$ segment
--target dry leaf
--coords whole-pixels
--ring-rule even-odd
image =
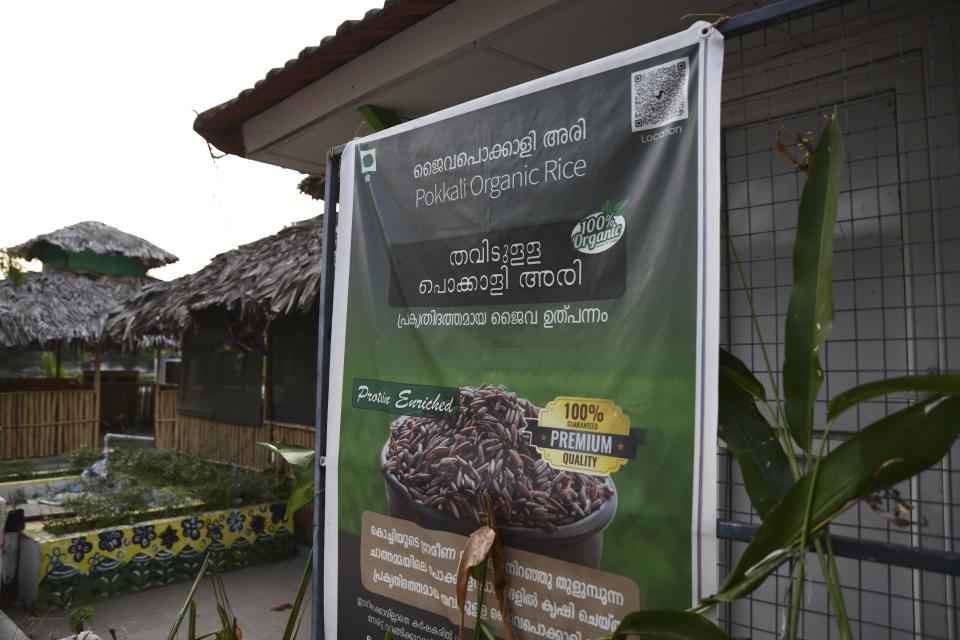
[[[875,513],[891,521],[897,526],[903,527],[916,525],[925,528],[929,522],[921,513],[916,520],[912,519],[913,505],[900,497],[899,493],[896,489],[886,488],[880,491],[866,495],[863,500]],[[892,502],[892,509],[886,505]]]
[[[272,608],[270,609],[273,611],[282,612],[293,608],[291,603],[285,603]]]
[[[491,529],[496,530],[496,520],[495,511],[492,498],[489,492],[485,489],[484,493],[487,507],[486,515],[487,521],[487,526]]]
[[[457,573],[457,602],[461,613],[460,626],[460,637],[462,640],[464,633],[464,621],[467,589],[470,577],[470,570],[484,563],[496,537],[495,530],[487,526],[482,526],[471,534],[462,553]]]
[[[791,133],[783,124],[778,126],[775,139],[777,152],[787,158],[796,169],[804,172],[808,171],[813,155],[814,150],[811,134],[799,135]],[[793,139],[793,142],[802,153],[802,158],[798,159],[782,142],[782,136],[784,132]]]

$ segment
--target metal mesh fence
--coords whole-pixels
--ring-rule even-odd
[[[723,91],[724,253],[721,278],[721,342],[767,382],[761,334],[777,381],[783,357],[783,325],[792,279],[792,250],[802,175],[776,147],[777,130],[799,134],[821,130],[824,114],[836,110],[845,135],[846,159],[834,253],[835,326],[823,356],[826,373],[815,424],[824,425],[826,400],[855,385],[895,375],[960,369],[960,3],[938,0],[860,0],[727,41]],[[838,560],[854,636],[862,639],[957,638],[960,622],[955,606],[960,580],[950,575],[860,560]],[[830,530],[835,534],[923,549],[960,551],[960,446],[939,465],[894,489],[913,509],[897,515],[911,522],[895,524],[896,494],[881,496],[872,507],[864,501],[842,515]],[[778,638],[784,625],[784,592],[790,576],[783,570],[750,598],[724,608],[720,616],[735,636]],[[803,637],[838,638],[815,554],[807,562],[811,582],[804,596]],[[735,460],[720,450],[720,519],[759,523],[751,510]],[[903,394],[865,403],[840,418],[827,446],[834,446],[856,431],[916,399]],[[721,576],[741,553],[743,543],[721,542]],[[745,290],[750,291],[760,333],[756,332]]]

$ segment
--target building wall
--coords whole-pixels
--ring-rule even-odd
[[[835,108],[845,135],[846,161],[834,250],[835,327],[823,354],[826,374],[814,424],[824,426],[826,401],[849,387],[885,377],[915,373],[956,371],[960,366],[960,62],[960,12],[956,3],[918,0],[900,3],[863,0],[726,42],[723,117],[724,218],[727,246],[723,275],[721,339],[766,382],[761,334],[778,381],[783,354],[783,325],[792,282],[792,248],[802,176],[777,149],[777,131],[815,134]],[[862,638],[957,638],[956,577],[875,563],[841,559],[840,567],[855,634]],[[960,475],[955,469],[957,448],[942,464],[893,489],[913,505],[913,525],[899,526],[863,502],[846,512],[831,529],[834,534],[952,552],[960,543]],[[729,606],[722,614],[734,635],[776,639],[783,623],[786,572],[771,579],[748,600]],[[720,518],[745,522],[760,522],[751,509],[735,461],[721,451]],[[804,638],[837,637],[814,555],[809,557],[814,583],[805,597]],[[916,399],[903,395],[878,399],[844,415],[835,426],[830,445]],[[738,543],[722,543],[725,569],[743,547]],[[750,293],[761,333],[754,327],[746,293]]]

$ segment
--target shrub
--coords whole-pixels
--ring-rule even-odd
[[[275,469],[262,472],[219,465],[194,457],[147,449],[111,453],[110,475],[108,479],[93,478],[86,481],[85,491],[64,501],[64,505],[74,512],[74,516],[46,522],[45,529],[55,535],[114,526],[130,525],[143,519],[146,511],[151,517],[163,517],[174,514],[226,508],[262,502],[284,501],[286,493],[286,481]]]
[[[102,452],[97,450],[91,449],[86,447],[83,447],[69,451],[65,455],[70,471],[80,473],[102,457]]]

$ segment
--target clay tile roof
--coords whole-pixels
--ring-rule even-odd
[[[200,113],[194,121],[194,130],[215,147],[224,152],[240,156],[246,155],[241,128],[244,122],[275,105],[310,84],[448,5],[455,0],[386,0],[382,8],[369,10],[362,19],[342,22],[335,34],[323,38],[318,46],[307,47],[281,67],[270,70],[262,80],[233,99]]]

